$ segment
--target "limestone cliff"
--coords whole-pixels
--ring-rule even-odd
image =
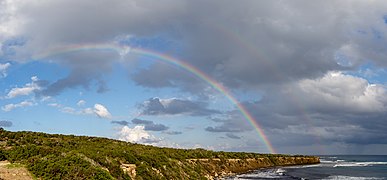
[[[196,166],[200,166],[207,170],[207,174],[205,175],[208,179],[212,179],[218,177],[228,176],[236,174],[243,173],[261,168],[267,168],[277,166],[285,166],[300,165],[315,164],[320,163],[319,157],[313,156],[280,156],[276,157],[264,157],[260,158],[238,159],[216,159],[218,158],[212,159],[192,159],[186,160]]]

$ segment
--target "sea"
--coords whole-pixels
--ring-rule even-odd
[[[387,155],[330,155],[328,156],[319,156],[321,164],[299,166],[279,167],[268,169],[263,169],[252,171],[248,173],[226,178],[228,180],[233,180],[267,179],[271,180],[280,179],[278,180],[287,179],[296,179],[301,180],[312,179],[335,180],[387,180]]]

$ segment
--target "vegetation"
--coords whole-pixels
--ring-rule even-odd
[[[201,149],[184,149],[162,148],[131,143],[104,138],[68,135],[49,134],[34,132],[11,132],[0,129],[0,160],[7,160],[13,163],[19,163],[25,165],[32,174],[38,178],[47,179],[131,179],[129,173],[124,172],[120,165],[125,164],[133,164],[136,168],[136,179],[201,179],[208,173],[208,169],[198,163],[194,164],[190,163],[187,159],[220,159],[221,162],[225,159],[240,159],[285,156],[285,155],[260,154],[254,153],[228,152],[217,152]]]

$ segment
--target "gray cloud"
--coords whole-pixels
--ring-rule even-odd
[[[303,145],[312,144],[319,144],[328,145],[333,143],[356,144],[386,144],[384,139],[387,135],[385,131],[387,124],[384,120],[387,116],[386,112],[387,102],[387,92],[386,87],[380,84],[371,84],[366,80],[362,78],[340,73],[328,73],[324,77],[313,80],[303,80],[298,82],[285,85],[278,89],[266,94],[260,101],[252,102],[245,102],[244,105],[253,115],[258,123],[265,129],[265,131],[273,142],[283,145],[290,143],[298,142]]]
[[[146,124],[145,126],[145,130],[150,131],[164,131],[169,129],[170,128],[162,124]]]
[[[113,52],[82,52],[74,55],[69,55],[62,59],[61,62],[63,65],[67,66],[72,70],[67,77],[58,80],[48,85],[46,89],[42,90],[42,94],[51,96],[60,94],[64,90],[71,88],[82,87],[86,89],[90,89],[93,84],[96,88],[98,93],[102,93],[108,90],[104,81],[103,76],[104,73],[110,73],[112,66],[111,60],[118,60],[118,55]],[[110,59],[109,61],[106,59]]]
[[[144,130],[149,131],[165,131],[169,129],[169,127],[162,124],[158,124],[153,122],[153,121],[148,120],[144,120],[136,118],[134,119],[131,120],[131,121],[132,124],[137,125],[144,125]],[[131,122],[126,121],[112,121],[111,123],[120,125],[125,126],[129,125],[130,123]]]
[[[371,84],[365,79],[358,77],[337,72],[330,72],[320,78],[302,80],[295,82],[286,84],[276,88],[271,88],[260,100],[247,102],[242,102],[243,106],[247,108],[272,143],[275,147],[314,146],[321,146],[330,147],[336,144],[353,145],[357,147],[367,145],[385,144],[387,124],[385,120],[387,117],[387,90],[385,86],[381,84]],[[205,127],[206,131],[217,133],[235,133],[248,131],[251,125],[247,124],[247,120],[239,114],[241,113],[236,111],[228,113],[234,116],[215,118],[211,120],[220,125]],[[231,139],[230,135],[225,135]]]
[[[198,96],[202,98],[206,98],[213,92],[205,91],[208,89],[208,85],[201,80],[194,77],[191,72],[185,71],[180,70],[173,66],[161,63],[155,63],[157,64],[152,64],[149,68],[141,69],[135,73],[131,74],[131,79],[136,82],[136,84],[144,87],[151,88],[178,88],[184,92],[189,92]],[[162,76],[163,78],[158,77]]]
[[[219,111],[207,108],[208,104],[204,102],[194,101],[174,98],[168,99],[151,98],[147,101],[146,101],[140,105],[140,109],[142,110],[142,114],[145,115],[176,115],[183,114],[193,116],[207,116],[220,113]]]
[[[232,133],[226,133],[226,136],[232,139],[241,139],[241,137],[236,135]]]
[[[13,123],[10,121],[5,120],[1,120],[0,123],[0,127],[12,127]]]
[[[136,118],[131,121],[133,124],[145,124],[143,125],[153,124],[153,121],[138,119]]]
[[[179,131],[178,131],[166,131],[165,134],[172,135],[179,135],[183,133]]]
[[[383,2],[345,1],[336,2],[284,1],[247,1],[243,3],[232,1],[192,1],[170,0],[166,2],[142,1],[131,0],[127,1],[121,0],[107,3],[103,1],[60,1],[31,2],[4,2],[1,24],[8,28],[0,39],[4,41],[9,37],[21,36],[26,39],[25,45],[15,49],[15,60],[25,61],[30,56],[38,55],[46,50],[48,45],[52,47],[69,44],[102,43],[111,42],[120,37],[132,36],[137,37],[149,37],[160,36],[183,45],[179,48],[179,53],[172,51],[167,52],[185,60],[212,76],[229,87],[244,88],[295,81],[306,78],[316,78],[332,70],[354,69],[368,59],[381,66],[386,66],[383,34],[387,32],[383,18],[387,7]],[[106,89],[101,81],[101,74],[110,73],[112,64],[117,63],[119,58],[117,52],[90,51],[65,54],[48,58],[54,62],[67,65],[72,71],[69,75],[52,83],[44,92],[49,95],[55,95],[68,88],[83,87],[88,88],[93,81],[97,83],[97,91],[102,92]],[[192,92],[201,93],[197,79],[188,80],[162,66],[152,66],[134,73],[132,79],[140,85],[148,87],[175,87]],[[337,53],[344,55],[338,59]]]
[[[126,126],[130,123],[127,121],[111,121],[112,124],[116,124],[124,126]]]
[[[140,124],[144,125],[144,130],[151,131],[164,131],[169,129],[170,128],[162,124],[157,124],[152,121],[139,119],[135,118],[137,119],[133,119],[132,122],[134,124]]]
[[[250,124],[248,124],[246,119],[237,111],[232,111],[234,112],[229,112],[229,114],[227,117],[221,118],[215,118],[211,119],[215,122],[220,123],[220,125],[216,126],[210,126],[205,128],[206,131],[211,132],[217,133],[222,132],[244,132],[249,131],[253,129]]]
[[[371,27],[376,28],[381,32],[385,32],[383,19],[385,6],[384,4],[377,8],[371,3],[358,2],[356,6],[349,6],[350,1],[329,3],[324,2],[314,3],[306,1],[289,2],[269,1],[246,1],[242,6],[239,2],[225,1],[208,3],[208,2],[195,1],[188,4],[201,10],[190,8],[183,18],[190,17],[190,22],[182,21],[179,33],[188,44],[184,51],[183,59],[187,59],[191,63],[212,75],[230,87],[238,87],[261,86],[267,84],[274,84],[285,83],[305,78],[315,78],[323,75],[327,72],[333,70],[348,70],[353,69],[363,62],[366,56],[354,54],[364,50],[371,54],[376,52],[370,48],[362,48],[365,41],[383,49],[379,44],[373,41],[374,37],[370,35],[361,39],[362,34],[357,34],[353,29],[362,29]],[[157,65],[138,74],[141,79],[146,72],[158,72],[157,76],[160,81],[154,80],[146,82],[150,85],[166,81],[179,81],[180,76],[172,77],[170,71],[164,70]],[[374,15],[360,10],[366,7],[378,10]],[[344,54],[348,62],[343,62],[345,58],[337,58],[337,52]],[[382,63],[382,57],[372,59]],[[157,85],[172,86],[171,82]],[[366,21],[382,23],[372,24]],[[317,20],[325,18],[324,22]],[[140,82],[146,86],[145,81]],[[226,16],[232,13],[232,17]],[[206,16],[211,13],[211,17]]]

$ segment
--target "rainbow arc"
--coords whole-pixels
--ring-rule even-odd
[[[249,112],[232,94],[228,89],[205,73],[196,67],[186,62],[171,56],[154,51],[146,49],[138,48],[133,48],[126,46],[122,46],[114,44],[83,44],[81,45],[73,45],[60,47],[51,49],[46,52],[33,57],[33,59],[37,60],[69,53],[97,50],[106,51],[114,51],[118,53],[123,57],[128,54],[134,54],[165,62],[183,69],[191,73],[200,79],[208,83],[212,87],[219,92],[225,96],[230,102],[234,104],[248,122],[252,125],[270,153],[277,153],[265,134],[264,131],[258,123]]]

